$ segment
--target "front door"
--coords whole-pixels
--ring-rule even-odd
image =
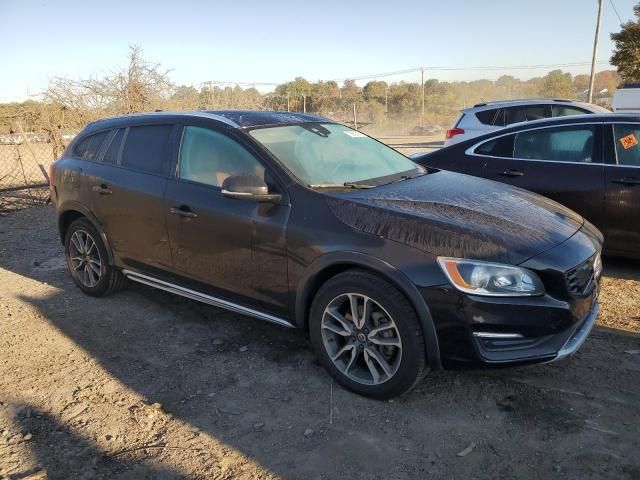
[[[613,124],[613,133],[614,147],[610,154],[615,156],[615,161],[606,167],[606,201],[607,221],[605,229],[605,246],[607,250],[613,253],[640,255],[640,124]]]
[[[252,304],[274,313],[286,312],[288,302],[287,265],[285,230],[289,212],[288,204],[277,205],[249,200],[228,198],[223,195],[221,187],[224,179],[232,175],[252,174],[265,178],[271,189],[278,189],[269,179],[269,174],[263,165],[247,147],[229,133],[201,126],[190,125],[184,127],[175,177],[168,180],[165,201],[166,220],[176,273],[211,289],[212,293],[243,304]]]
[[[602,144],[601,124],[590,125],[573,125],[525,130],[502,138],[493,145],[488,142],[476,148],[476,152],[490,152],[491,147],[498,153],[485,156],[484,177],[532,191],[552,199],[579,213],[601,229],[605,222],[604,193],[604,165],[601,158]]]

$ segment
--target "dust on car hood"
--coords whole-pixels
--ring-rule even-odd
[[[326,192],[326,200],[330,209],[339,220],[355,229],[411,246],[436,255],[479,259],[516,265],[563,242],[581,228],[584,222],[581,216],[557,203],[537,194],[496,182],[451,172],[442,171],[370,189],[333,192]]]

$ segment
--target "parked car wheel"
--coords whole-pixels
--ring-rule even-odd
[[[105,246],[99,234],[91,222],[83,217],[74,221],[67,230],[65,240],[65,254],[68,268],[75,283],[82,291],[90,295],[98,297],[108,295],[122,288],[126,282],[126,277],[117,269],[108,263],[108,254]]]
[[[426,354],[422,329],[414,310],[403,294],[392,285],[378,276],[364,271],[354,270],[337,275],[322,286],[313,300],[310,315],[310,332],[311,340],[321,363],[342,386],[358,393],[380,399],[392,398],[408,391],[424,376],[426,365]]]

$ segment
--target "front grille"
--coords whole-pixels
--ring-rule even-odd
[[[590,292],[594,282],[594,266],[595,256],[583,262],[565,273],[565,277],[568,289],[570,294],[576,296],[582,296]]]

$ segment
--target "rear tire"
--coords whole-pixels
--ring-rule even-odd
[[[427,368],[425,343],[421,326],[414,309],[406,298],[397,288],[377,275],[362,270],[352,270],[333,277],[320,288],[313,301],[310,313],[310,338],[320,362],[339,383],[348,389],[360,394],[379,399],[389,399],[400,395],[410,390],[425,376]]]
[[[120,270],[109,264],[107,250],[98,231],[87,218],[79,218],[72,223],[67,230],[65,238],[65,256],[70,273],[77,286],[85,293],[89,295],[99,297],[111,294],[123,288],[127,280]]]

